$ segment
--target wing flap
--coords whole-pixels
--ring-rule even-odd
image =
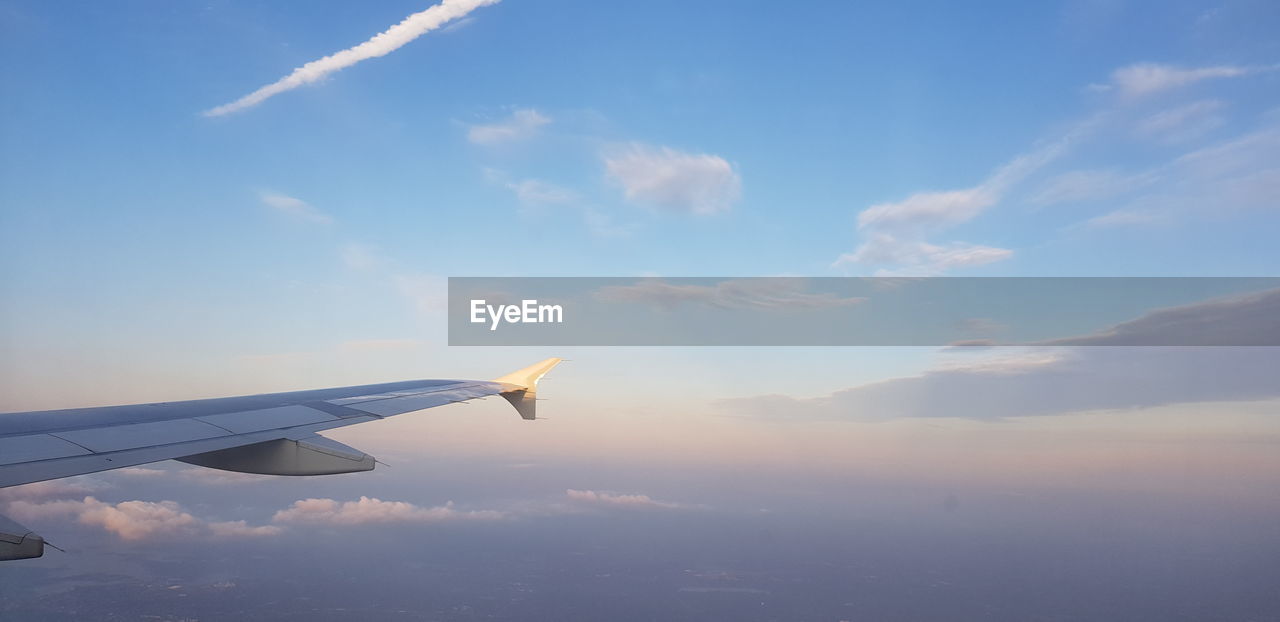
[[[332,421],[244,434],[225,436],[157,446],[144,447],[113,452],[91,454],[31,462],[25,462],[0,466],[0,488],[133,466],[283,438],[297,439],[306,437],[323,430],[359,423],[378,420],[373,414]]]

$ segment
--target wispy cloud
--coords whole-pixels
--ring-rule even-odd
[[[1077,170],[1060,174],[1051,178],[1034,194],[1030,198],[1030,202],[1036,205],[1045,206],[1066,203],[1077,203],[1103,200],[1118,196],[1154,182],[1158,177],[1151,173],[1125,174],[1112,170]]]
[[[680,504],[656,500],[647,495],[639,494],[618,494],[607,492],[599,492],[592,490],[586,490],[566,489],[566,495],[569,500],[577,503],[619,508],[664,508],[671,509],[683,507]]]
[[[259,196],[263,204],[277,212],[298,220],[327,225],[334,222],[332,217],[300,199],[282,194],[272,193],[263,193]]]
[[[513,192],[522,208],[538,208],[552,206],[567,207],[579,213],[587,229],[594,237],[609,238],[625,236],[631,233],[632,226],[616,223],[611,216],[594,207],[576,191],[557,184],[536,178],[527,178],[516,181],[511,179],[502,171],[490,168],[484,170],[486,179]]]
[[[1273,123],[1230,139],[1195,149],[1164,164],[1126,177],[1146,188],[1123,204],[1070,227],[1077,230],[1139,225],[1192,219],[1212,214],[1217,218],[1248,210],[1272,210],[1280,193],[1280,138],[1280,127]]]
[[[504,512],[489,510],[465,511],[456,509],[451,501],[442,506],[424,507],[405,502],[387,501],[363,496],[357,501],[341,502],[326,498],[313,498],[296,501],[288,508],[277,512],[273,518],[273,522],[314,524],[355,525],[406,522],[433,522],[467,520],[494,520],[507,516]]]
[[[1201,100],[1182,105],[1153,114],[1138,122],[1134,129],[1135,135],[1167,143],[1183,142],[1197,138],[1225,124],[1226,120],[1219,114],[1226,104],[1219,100]]]
[[[1135,99],[1186,86],[1206,80],[1246,76],[1264,69],[1258,68],[1224,65],[1194,68],[1188,68],[1172,65],[1146,62],[1133,64],[1116,69],[1111,75],[1111,83],[1104,85],[1093,85],[1094,90],[1116,90],[1122,98]]]
[[[903,200],[872,205],[858,214],[858,229],[874,231],[914,231],[941,228],[967,222],[998,203],[1012,187],[1059,157],[1097,122],[1090,119],[1058,139],[1044,144],[1009,161],[976,186],[958,190],[916,193]]]
[[[1158,212],[1152,210],[1134,209],[1121,209],[1105,213],[1091,218],[1081,223],[1080,227],[1097,229],[1148,225],[1166,220],[1165,216]]]
[[[836,267],[854,265],[878,266],[880,275],[936,275],[953,268],[982,265],[1012,257],[1012,250],[957,241],[941,244],[925,241],[927,235],[971,220],[999,203],[1010,189],[1058,158],[1099,123],[1100,117],[1093,117],[1077,125],[1057,140],[1047,142],[999,167],[977,186],[955,190],[918,192],[900,201],[875,204],[860,212],[857,219],[858,229],[867,239],[852,252],[843,254],[832,263]]]
[[[834,262],[835,267],[853,264],[888,266],[878,271],[881,276],[927,276],[941,274],[952,269],[978,266],[1008,259],[1014,254],[1012,250],[997,247],[958,242],[953,242],[941,245],[910,238],[903,239],[887,233],[878,233],[873,235],[853,252],[842,255]]]
[[[527,178],[519,180],[512,180],[502,171],[490,168],[485,168],[484,172],[486,179],[491,182],[511,190],[522,205],[527,206],[552,205],[566,205],[576,203],[579,199],[579,195],[571,190],[556,184],[535,178]]]
[[[637,143],[632,143],[605,155],[603,159],[608,175],[622,185],[626,198],[638,203],[695,214],[712,214],[729,211],[741,194],[741,179],[734,167],[721,156],[683,152],[667,147],[654,147]]]
[[[540,128],[550,123],[551,119],[533,109],[516,109],[508,119],[494,124],[479,124],[470,126],[467,137],[471,143],[482,145],[494,145],[526,140],[536,135]]]
[[[377,247],[368,244],[358,243],[348,243],[341,248],[340,255],[343,265],[353,270],[370,270],[388,263],[388,258],[383,255]]]
[[[439,4],[409,16],[399,23],[360,44],[314,61],[308,62],[280,80],[262,87],[232,102],[205,111],[203,115],[207,117],[222,116],[252,107],[276,95],[322,79],[330,74],[368,59],[383,56],[401,47],[426,33],[441,27],[451,21],[465,16],[477,8],[495,3],[499,0],[445,0]]]

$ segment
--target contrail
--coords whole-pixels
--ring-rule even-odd
[[[305,64],[280,80],[262,87],[230,103],[215,107],[201,113],[206,117],[222,116],[254,106],[273,96],[306,84],[317,81],[332,73],[367,59],[384,56],[426,33],[436,29],[451,21],[465,16],[477,8],[496,3],[500,0],[444,0],[439,4],[409,16],[399,23],[365,42],[353,47]]]

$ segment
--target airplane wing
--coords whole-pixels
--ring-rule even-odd
[[[172,459],[222,470],[279,475],[320,475],[372,470],[376,464],[373,456],[316,434],[324,430],[381,419],[394,415],[495,395],[508,399],[523,419],[534,420],[537,381],[562,360],[553,357],[491,381],[426,380],[178,402],[0,414],[0,488]],[[39,557],[43,551],[43,538],[0,516],[0,560]]]

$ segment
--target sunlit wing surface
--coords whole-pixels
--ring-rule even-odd
[[[0,414],[0,488],[172,459],[223,470],[280,475],[319,475],[372,470],[376,461],[368,454],[316,434],[320,431],[499,394],[512,403],[523,419],[535,419],[536,382],[562,359],[552,358],[491,381],[425,380],[178,402]],[[43,551],[43,540],[14,522],[0,519],[0,560],[38,557]]]

